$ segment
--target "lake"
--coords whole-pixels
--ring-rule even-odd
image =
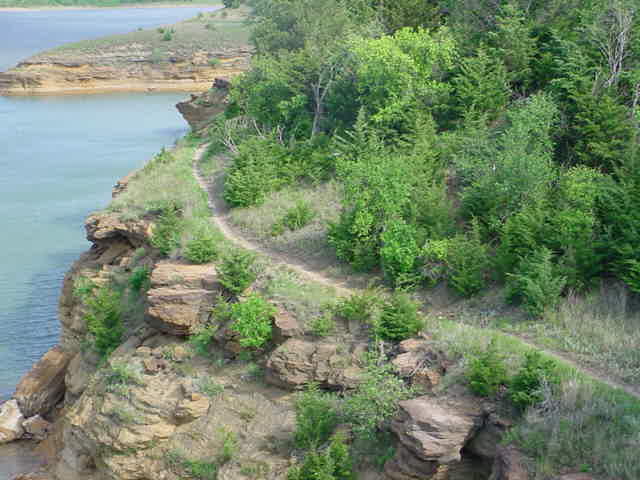
[[[187,126],[174,108],[174,104],[184,98],[184,94],[142,93],[74,96],[0,97],[0,402],[11,395],[18,380],[44,352],[58,342],[57,304],[64,274],[73,262],[90,245],[84,238],[83,221],[87,214],[108,205],[112,185],[121,177],[141,165],[163,146],[171,145],[186,132]],[[67,42],[171,23],[191,17],[210,8],[145,8],[133,9],[0,12],[0,70],[5,70],[29,55]],[[28,466],[28,455],[15,455],[15,447],[0,447],[0,478],[7,478]]]

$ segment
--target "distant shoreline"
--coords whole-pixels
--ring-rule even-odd
[[[57,11],[66,10],[105,10],[129,8],[143,9],[154,8],[209,8],[222,7],[222,4],[202,3],[185,4],[167,3],[153,3],[151,4],[125,4],[114,6],[83,5],[75,6],[48,6],[48,5],[28,7],[0,7],[0,12],[23,11],[23,12],[32,11],[49,11],[53,10]]]

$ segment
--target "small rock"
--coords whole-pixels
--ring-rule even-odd
[[[197,392],[193,392],[187,396],[178,403],[174,412],[174,417],[181,423],[188,423],[207,414],[210,406],[210,400],[205,396]]]
[[[26,433],[27,434],[36,439],[40,440],[44,439],[49,432],[51,428],[51,423],[43,419],[40,415],[36,415],[27,419],[23,423],[23,427]]]
[[[172,351],[172,358],[177,362],[182,362],[187,360],[191,358],[193,354],[188,348],[183,345],[176,345]]]
[[[63,398],[65,389],[65,374],[72,355],[64,351],[57,345],[48,351],[19,382],[14,396],[21,410],[26,417],[30,417],[39,414],[43,415],[47,413]]]
[[[299,325],[295,317],[291,313],[281,308],[275,316],[273,321],[274,325],[273,334],[274,341],[279,344],[290,338],[298,336],[302,333]]]
[[[150,374],[155,374],[159,372],[168,368],[168,363],[164,359],[160,359],[152,357],[148,357],[150,358],[146,358],[142,361],[145,373]]]
[[[403,341],[399,343],[399,352],[404,353],[413,352],[417,350],[424,350],[428,347],[428,343],[426,340],[417,338],[410,338]]]
[[[7,443],[19,439],[24,433],[23,425],[24,417],[19,408],[18,403],[15,399],[13,399],[6,402],[0,406],[0,444]]]
[[[141,346],[136,349],[136,354],[140,356],[147,356],[151,355],[152,351],[152,349],[146,346]]]

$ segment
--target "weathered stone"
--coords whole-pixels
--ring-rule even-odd
[[[283,309],[279,309],[273,320],[273,338],[276,343],[282,343],[288,339],[298,336],[302,333],[301,329],[295,317],[289,312]]]
[[[398,437],[401,443],[418,458],[424,461],[445,464],[460,461],[462,448],[483,423],[485,414],[474,398],[460,398],[452,399],[423,396],[399,403],[400,411],[398,415],[391,423],[391,427]]]
[[[30,417],[39,414],[43,415],[49,412],[64,396],[65,386],[64,382],[66,370],[72,356],[57,345],[48,351],[19,382],[14,397],[17,401],[21,410],[26,417]]]
[[[159,372],[168,368],[168,363],[164,359],[160,359],[152,357],[146,358],[142,361],[143,366],[145,370],[145,373],[150,374],[155,374]]]
[[[202,394],[194,392],[185,397],[178,403],[174,412],[174,416],[179,423],[187,423],[207,414],[210,406],[210,400]]]
[[[494,414],[490,414],[484,425],[471,440],[466,447],[469,451],[480,457],[487,459],[492,460],[496,457],[498,447],[505,433],[511,425],[511,423],[500,418]]]
[[[68,404],[74,403],[84,391],[91,377],[96,370],[100,360],[99,356],[96,352],[90,351],[85,352],[78,352],[72,359],[68,365],[65,377],[65,384],[66,388],[65,397],[65,402]]]
[[[212,292],[201,289],[190,289],[177,286],[173,288],[167,287],[156,288],[147,293],[148,305],[146,319],[149,325],[165,333],[176,336],[187,336],[193,334],[197,328],[207,319],[214,300]]]
[[[151,224],[148,220],[128,221],[122,221],[117,214],[101,213],[97,213],[89,216],[85,221],[85,228],[87,235],[87,240],[97,245],[104,245],[108,247],[113,240],[119,241],[126,240],[135,248],[142,246],[151,237]]]
[[[498,446],[491,474],[490,480],[528,480],[528,473],[525,465],[524,456],[514,446]]]
[[[366,347],[358,343],[338,345],[330,342],[316,343],[292,337],[275,350],[268,359],[266,377],[268,383],[287,388],[301,388],[305,385],[312,382],[318,383],[330,388],[353,388],[358,384],[361,378],[362,370],[359,364],[360,358],[359,353]]]
[[[20,410],[20,409],[16,400],[13,399],[6,402],[0,406],[0,444],[7,443],[18,439],[23,436],[24,431],[23,427],[24,417]]]
[[[164,261],[156,264],[151,274],[150,280],[151,288],[170,287],[178,285],[186,288],[212,290],[219,290],[223,287],[219,283],[215,268],[210,265],[192,265]]]
[[[40,440],[44,439],[51,429],[51,423],[43,419],[40,415],[36,415],[27,419],[23,423],[23,427],[26,434],[33,438]]]

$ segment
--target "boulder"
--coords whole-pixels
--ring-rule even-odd
[[[421,338],[414,338],[405,340],[399,344],[399,354],[391,361],[397,372],[402,378],[409,378],[414,385],[420,386],[428,390],[439,384],[443,374],[445,373],[445,359],[444,354],[433,348],[432,342]]]
[[[525,464],[525,458],[519,450],[512,446],[498,446],[490,478],[490,480],[528,480],[529,476]]]
[[[273,338],[276,343],[282,343],[288,339],[301,335],[302,331],[295,317],[289,312],[283,309],[279,309],[273,320]]]
[[[85,227],[87,240],[97,245],[109,246],[114,240],[119,241],[126,240],[130,243],[132,247],[137,248],[146,243],[151,234],[151,224],[149,220],[129,221],[122,221],[117,213],[98,213],[89,216],[85,221]]]
[[[476,399],[463,397],[452,399],[423,396],[414,399],[403,401],[399,403],[400,410],[398,416],[391,422],[391,428],[403,446],[420,460],[440,464],[447,464],[461,461],[461,451],[467,442],[482,425],[486,415]]]
[[[26,435],[30,437],[35,439],[40,440],[44,439],[51,429],[52,425],[51,423],[43,419],[40,415],[36,415],[27,419],[23,423],[23,427]]]
[[[356,342],[349,344],[339,344],[328,342],[312,342],[295,338],[290,338],[272,352],[267,362],[265,379],[269,383],[279,387],[298,389],[312,382],[320,384],[327,388],[338,389],[345,389],[354,388],[360,381],[362,373],[362,368],[359,362],[367,347],[365,343]]]
[[[157,263],[150,276],[150,285],[151,289],[163,287],[172,287],[179,285],[186,288],[212,290],[221,290],[222,287],[218,280],[216,270],[210,265],[194,265],[184,264],[167,261],[163,261]]]
[[[194,392],[187,395],[186,397],[179,401],[174,412],[174,416],[179,423],[188,423],[207,414],[210,406],[210,400],[205,396],[199,393]]]
[[[0,444],[7,443],[21,438],[24,433],[23,425],[24,417],[20,409],[16,400],[14,399],[6,402],[0,406]]]
[[[482,458],[489,460],[495,459],[498,447],[505,433],[511,426],[511,422],[505,420],[494,414],[490,414],[485,422],[485,424],[470,441],[466,447],[468,451]]]
[[[27,418],[38,414],[45,415],[64,397],[65,385],[64,381],[67,368],[72,356],[57,346],[48,351],[19,382],[14,397],[17,401],[20,409]]]

